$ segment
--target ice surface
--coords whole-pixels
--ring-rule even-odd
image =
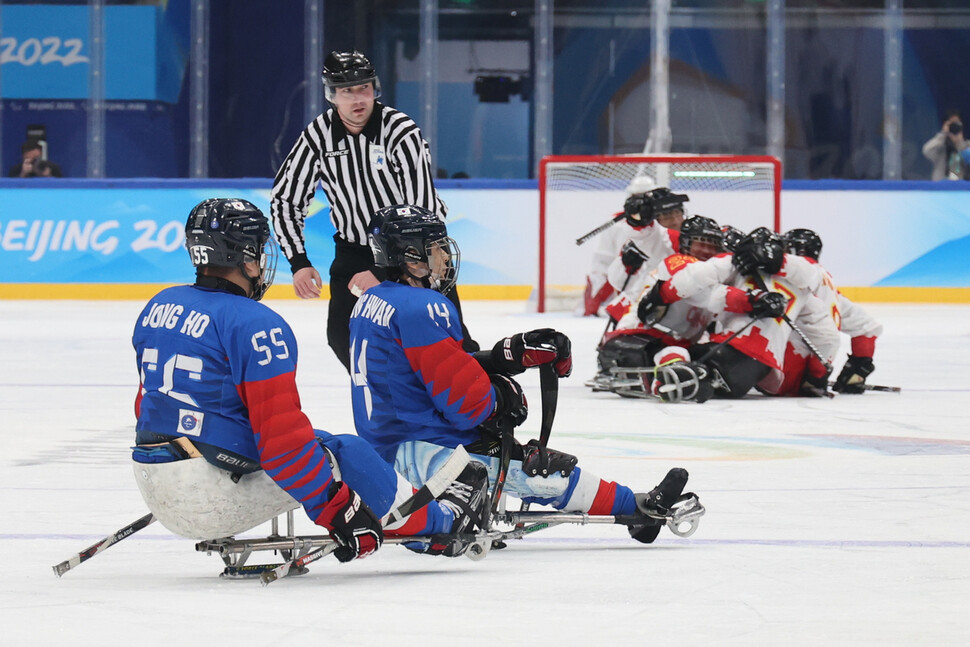
[[[412,645],[966,645],[970,634],[970,443],[970,306],[865,306],[885,325],[871,382],[901,386],[904,393],[839,396],[832,400],[747,398],[741,401],[670,405],[592,393],[582,385],[594,372],[594,347],[605,321],[526,313],[522,303],[465,302],[466,320],[474,336],[486,344],[512,332],[550,325],[565,331],[574,341],[576,369],[562,385],[552,446],[576,454],[586,469],[645,491],[675,465],[684,466],[708,511],[694,537],[681,539],[664,530],[655,545],[639,545],[617,526],[561,527],[535,534],[479,561],[424,557],[390,545],[368,560],[345,565],[330,559],[314,563],[309,574],[263,587],[256,581],[221,581],[222,560],[194,551],[194,542],[174,537],[156,523],[57,579],[50,567],[146,513],[134,483],[128,458],[137,374],[129,336],[141,302],[0,302],[0,444],[0,543],[5,573],[0,582],[0,642],[5,645]],[[325,302],[270,302],[291,322],[301,346],[299,384],[305,409],[316,426],[335,432],[352,432],[347,376],[325,344]],[[534,410],[524,429],[538,431],[538,375],[522,377]],[[298,512],[302,532],[317,532]]]

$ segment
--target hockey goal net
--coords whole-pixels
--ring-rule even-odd
[[[630,186],[637,192],[644,190],[640,181],[631,184],[635,178],[650,178],[647,183],[689,195],[685,216],[704,215],[723,225],[730,224],[745,232],[762,225],[780,232],[781,163],[776,157],[764,156],[693,155],[668,154],[627,156],[547,156],[541,160],[539,170],[539,255],[538,284],[533,296],[537,312],[573,309],[580,304],[593,253],[600,241],[595,236],[578,246],[577,240],[621,212]]]

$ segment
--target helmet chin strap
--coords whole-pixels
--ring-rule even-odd
[[[403,273],[422,286],[428,289],[436,290],[439,283],[438,279],[433,281],[434,285],[432,285],[432,275],[430,272],[424,276],[419,277],[410,272],[406,264],[402,264],[400,267]]]

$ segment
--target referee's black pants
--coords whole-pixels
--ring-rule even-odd
[[[386,278],[382,268],[376,268],[370,247],[347,242],[335,235],[335,256],[330,268],[330,299],[328,311],[327,334],[328,344],[349,373],[351,372],[349,319],[358,298],[349,291],[348,285],[354,274],[370,269],[380,281]],[[461,319],[463,339],[463,348],[468,352],[479,351],[479,345],[471,337],[464,323],[457,289],[453,288],[446,297],[454,303]]]

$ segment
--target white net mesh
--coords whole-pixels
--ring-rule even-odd
[[[674,193],[688,194],[687,215],[703,215],[746,231],[762,225],[775,229],[778,217],[776,195],[780,190],[780,163],[771,157],[666,155],[662,156],[597,156],[579,157],[551,156],[543,159],[540,174],[540,217],[543,221],[539,243],[544,267],[540,268],[539,280],[541,287],[533,295],[538,311],[572,309],[579,304],[594,251],[600,243],[597,235],[578,247],[576,240],[606,222],[622,209],[627,194],[668,186]]]

